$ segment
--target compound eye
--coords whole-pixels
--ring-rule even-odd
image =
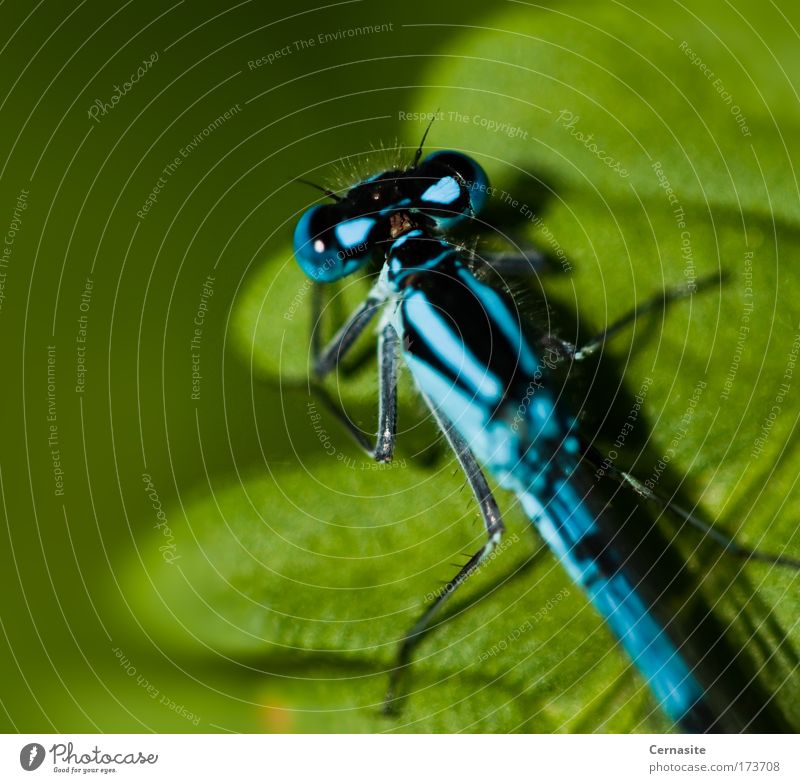
[[[333,282],[350,274],[364,265],[371,256],[372,247],[368,235],[376,222],[371,218],[345,219],[338,205],[318,205],[307,210],[299,220],[294,233],[294,253],[300,267],[311,279],[321,282]]]
[[[447,167],[465,184],[469,194],[470,205],[473,215],[478,214],[484,207],[488,197],[489,181],[485,171],[475,160],[468,156],[452,150],[443,150],[427,155],[422,164],[433,163]]]
[[[293,239],[295,256],[301,268],[310,278],[324,282],[335,280],[343,276],[337,257],[338,247],[332,230],[336,223],[335,207],[328,205],[318,205],[307,210],[301,217],[296,226]]]

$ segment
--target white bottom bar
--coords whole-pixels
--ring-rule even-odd
[[[800,775],[797,736],[556,735],[194,735],[0,735],[0,777],[1,781],[99,778],[151,781],[210,780],[237,783],[252,781],[312,781],[390,783],[495,781],[499,783],[601,781],[641,783],[648,780],[691,781],[765,780],[798,782]]]

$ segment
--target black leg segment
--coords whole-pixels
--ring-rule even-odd
[[[501,514],[483,473],[468,445],[448,420],[431,405],[430,401],[425,398],[459,462],[479,506],[488,540],[438,593],[431,604],[405,634],[399,648],[395,667],[391,672],[389,685],[384,702],[384,712],[389,715],[397,711],[401,697],[399,690],[400,679],[410,663],[414,650],[431,627],[431,623],[443,605],[493,551],[501,539],[504,529]]]

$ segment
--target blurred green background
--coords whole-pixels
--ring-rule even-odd
[[[451,461],[442,453],[405,378],[396,468],[374,471],[302,386],[308,354],[310,293],[291,257],[292,225],[318,194],[293,180],[305,176],[337,187],[382,164],[376,148],[400,141],[409,156],[426,126],[414,113],[441,110],[427,146],[459,148],[478,157],[501,192],[491,206],[523,238],[568,259],[573,271],[531,283],[553,303],[580,313],[581,329],[591,333],[662,287],[723,269],[727,283],[651,319],[607,346],[614,371],[587,378],[585,395],[635,393],[651,378],[636,444],[623,459],[646,479],[659,455],[670,454],[671,482],[698,502],[705,516],[750,545],[797,554],[798,379],[800,196],[795,161],[800,160],[800,11],[771,3],[565,3],[347,2],[330,6],[246,2],[86,3],[2,4],[0,227],[6,245],[0,266],[2,539],[0,569],[0,727],[5,731],[661,731],[670,728],[611,637],[505,495],[510,546],[469,587],[452,620],[422,645],[402,718],[386,720],[378,712],[396,642],[429,595],[482,539],[477,514]],[[761,630],[765,677],[788,709],[797,711],[798,577],[764,565],[711,568],[720,555],[687,532],[683,544],[712,596],[737,595]],[[372,428],[374,373],[368,369],[336,387],[360,426]],[[364,281],[347,281],[330,304],[334,318],[364,291]],[[675,434],[700,382],[707,383],[684,434]]]

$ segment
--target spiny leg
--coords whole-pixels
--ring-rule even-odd
[[[479,505],[480,512],[483,519],[488,540],[441,590],[432,603],[409,629],[400,644],[395,666],[390,675],[390,681],[384,701],[384,714],[395,713],[401,698],[398,687],[402,676],[409,665],[414,651],[431,627],[432,621],[443,605],[492,552],[502,537],[504,527],[499,509],[482,471],[466,443],[450,422],[425,398],[464,472],[468,483]]]
[[[702,520],[676,503],[652,491],[627,472],[618,470],[612,467],[610,472],[617,475],[619,479],[631,486],[641,496],[654,501],[672,511],[686,522],[706,534],[728,554],[747,560],[753,560],[800,570],[800,560],[791,557],[762,552],[742,545],[726,534],[716,529],[710,524]]]
[[[382,330],[378,340],[379,374],[379,403],[377,436],[374,444],[350,419],[342,408],[320,384],[313,384],[313,389],[329,410],[345,428],[363,450],[372,458],[379,462],[390,462],[393,456],[396,432],[397,406],[397,389],[398,339],[395,329],[388,323]]]
[[[321,326],[323,315],[324,291],[331,283],[323,284],[314,281],[312,291],[311,327],[310,331],[312,355],[315,361],[322,354],[321,335],[322,331]],[[340,362],[338,366],[341,374],[345,376],[349,376],[358,372],[361,368],[374,359],[374,347],[366,345],[354,358],[348,350],[348,364]]]
[[[727,534],[723,533],[673,501],[653,491],[630,474],[600,460],[598,455],[594,457],[585,455],[594,468],[601,468],[619,482],[628,485],[643,498],[658,503],[662,508],[670,510],[687,523],[706,534],[728,554],[746,560],[752,560],[800,570],[800,560],[787,556],[761,552],[740,544]]]
[[[541,341],[544,346],[550,348],[558,354],[561,359],[569,359],[580,361],[587,358],[596,352],[608,340],[636,321],[639,317],[686,298],[715,283],[719,284],[724,277],[720,274],[714,274],[697,281],[693,287],[687,286],[680,286],[670,289],[666,289],[644,301],[643,303],[615,321],[604,330],[579,348],[569,342],[550,334]]]
[[[384,297],[371,292],[360,306],[356,308],[346,321],[324,348],[319,348],[319,337],[314,335],[317,331],[316,326],[319,319],[319,313],[315,314],[315,320],[312,324],[312,339],[313,373],[320,380],[337,367],[342,359],[353,346],[358,338],[379,310],[385,301]],[[314,302],[316,308],[321,302],[321,296],[315,294]]]

